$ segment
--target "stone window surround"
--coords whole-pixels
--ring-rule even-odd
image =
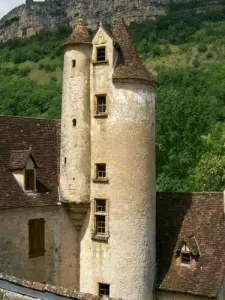
[[[107,168],[106,163],[95,163],[95,172],[93,180],[94,183],[109,183],[109,180],[107,176]],[[100,177],[98,174],[98,167],[101,165],[105,165],[105,178],[104,176]]]
[[[93,58],[92,63],[93,65],[102,64],[108,64],[109,62],[108,57],[108,53],[105,45],[99,44],[101,45],[96,45],[94,48],[94,60]],[[99,61],[97,59],[97,50],[98,48],[102,48],[105,47],[105,60]]]
[[[93,199],[93,228],[95,229],[91,230],[91,236],[92,240],[99,241],[107,242],[110,236],[109,227],[109,199],[101,197],[97,197]],[[97,233],[96,222],[97,215],[98,216],[104,216],[105,218],[105,233]],[[105,211],[97,211],[97,203],[98,199],[99,201],[104,200],[105,202]]]
[[[97,93],[99,94],[95,94],[94,99],[94,118],[107,118],[108,116],[108,97],[107,93]],[[105,96],[106,102],[106,108],[105,112],[98,112],[98,97],[102,97],[100,96]]]

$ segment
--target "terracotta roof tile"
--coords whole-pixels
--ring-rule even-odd
[[[0,116],[0,166],[0,210],[13,208],[35,206],[56,205],[58,201],[58,187],[59,165],[60,130],[60,121],[28,118]],[[9,167],[9,163],[11,163],[13,167],[21,167],[26,159],[28,154],[27,149],[31,149],[38,163],[37,176],[37,188],[38,192],[35,196],[29,195],[24,192],[16,181]],[[19,151],[14,150],[19,149]]]
[[[225,252],[220,250],[225,248],[225,219],[223,211],[223,193],[157,193],[157,253],[158,275],[158,289],[210,297],[216,297],[223,281],[225,269]],[[197,263],[193,266],[188,267],[184,266],[178,261],[174,252],[187,237],[195,237],[195,242],[191,238],[188,245],[192,245],[194,252],[198,247],[200,254]]]
[[[146,69],[142,63],[140,58],[133,44],[126,25],[120,13],[118,12],[112,27],[112,33],[115,41],[119,46],[122,53],[123,58],[121,63],[115,68],[113,78],[114,80],[118,79],[122,79],[124,80],[129,79],[140,80],[148,82],[152,85],[155,85],[156,82],[153,75]]]
[[[76,24],[72,33],[69,38],[65,41],[64,46],[73,44],[82,43],[88,44],[92,44],[92,39],[88,31],[86,26],[84,24],[80,23],[78,24]]]

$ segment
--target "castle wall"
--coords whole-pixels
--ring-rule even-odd
[[[55,285],[63,286],[69,288],[78,289],[78,255],[77,232],[71,222],[66,211],[60,206],[56,207],[52,206],[39,208],[31,208],[17,209],[5,211],[0,211],[0,250],[0,272],[4,273],[8,275],[12,275],[32,281],[45,282]],[[37,258],[29,258],[28,221],[37,218],[45,218],[45,255]]]
[[[67,48],[65,52],[64,59],[63,86],[62,114],[61,129],[61,146],[60,169],[60,183],[62,196],[64,201],[86,202],[90,200],[90,126],[90,93],[89,95],[90,69],[91,45],[78,45],[75,47]],[[75,61],[75,67],[71,64]]]
[[[154,166],[155,164],[154,151],[154,92],[146,85],[134,83],[123,83],[112,85],[113,60],[114,56],[113,43],[110,37],[100,29],[99,33],[93,41],[94,46],[103,43],[106,47],[108,63],[99,64],[91,66],[91,170],[92,180],[95,176],[95,163],[106,163],[108,183],[99,183],[91,182],[91,217],[87,216],[85,225],[81,234],[81,259],[80,264],[81,268],[80,287],[82,292],[98,293],[98,282],[110,284],[110,296],[116,298],[124,297],[129,300],[146,299],[153,299],[152,292],[155,275],[155,174]],[[104,242],[90,239],[94,229],[94,198],[108,199],[108,227],[110,238]],[[107,94],[108,118],[95,118],[95,94]]]

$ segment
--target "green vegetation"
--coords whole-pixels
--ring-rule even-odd
[[[160,17],[155,21],[150,21],[140,24],[133,23],[130,27],[130,31],[135,44],[141,56],[147,67],[157,74],[159,86],[157,94],[156,146],[157,164],[157,188],[161,191],[219,191],[225,189],[225,34],[225,12],[221,8],[218,12],[213,10],[198,14],[195,11],[196,2],[191,1],[185,5],[172,5],[169,10],[167,16]],[[69,34],[68,28],[61,28],[55,32],[42,32],[36,36],[28,39],[11,41],[5,44],[0,44],[0,93],[1,97],[0,108],[1,114],[32,116],[51,118],[60,118],[62,66],[62,42]],[[223,0],[220,5],[224,5]]]

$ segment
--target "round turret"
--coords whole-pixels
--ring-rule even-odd
[[[85,25],[80,22],[76,25],[70,37],[64,42],[64,60],[63,83],[62,110],[61,133],[61,148],[60,171],[60,187],[62,199],[64,201],[80,203],[90,201],[90,107],[89,103],[90,89],[90,62],[92,46],[90,36]]]

